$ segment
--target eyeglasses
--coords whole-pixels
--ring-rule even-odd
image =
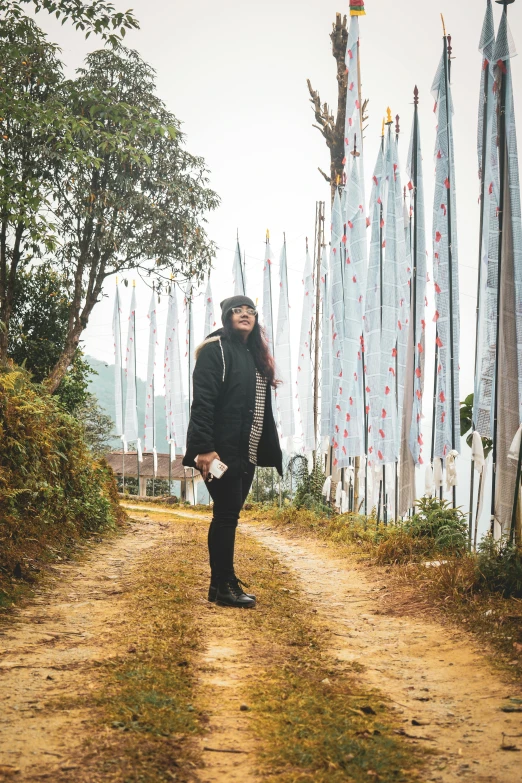
[[[249,307],[246,308],[246,310],[242,307],[235,307],[233,308],[232,309],[232,313],[236,315],[244,314],[245,313],[249,315],[250,316],[257,316],[258,313],[256,309]]]

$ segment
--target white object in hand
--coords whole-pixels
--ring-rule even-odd
[[[229,467],[226,464],[216,458],[212,462],[209,467],[209,481],[213,478],[220,479]],[[195,461],[196,465],[199,458],[199,455],[197,455],[194,461]]]

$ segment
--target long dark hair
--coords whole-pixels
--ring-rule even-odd
[[[270,386],[275,389],[282,382],[276,379],[275,372],[275,362],[273,357],[270,352],[265,330],[259,323],[256,316],[255,326],[248,338],[247,344],[253,357],[256,366],[261,375],[265,378]],[[241,339],[237,332],[233,328],[231,320],[231,315],[229,314],[226,319],[224,326],[224,335],[227,339],[240,341]]]

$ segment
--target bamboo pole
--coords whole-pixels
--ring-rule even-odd
[[[499,75],[501,82],[501,88],[499,92],[498,115],[499,184],[498,231],[497,294],[495,372],[493,422],[493,464],[491,510],[491,532],[494,532],[496,481],[496,476],[498,453],[498,417],[499,397],[498,393],[499,381],[499,348],[500,326],[501,296],[502,266],[504,211],[506,136],[505,112],[507,89],[507,80],[504,75]],[[507,8],[508,0],[501,0],[504,7],[503,13],[507,16]]]
[[[418,156],[417,152],[419,144],[419,124],[418,115],[419,93],[417,85],[415,85],[414,92],[414,120],[413,145],[413,232],[410,232],[410,242],[413,246],[412,253],[413,257],[412,262],[412,302],[413,320],[412,324],[413,334],[413,405],[415,400],[415,395],[417,347],[417,335],[416,331],[417,311],[417,287],[418,283],[417,279],[418,227],[417,221],[418,191]],[[416,492],[414,491],[414,502],[415,502]],[[413,507],[413,513],[415,513],[415,504]],[[415,465],[414,467],[414,478],[415,476]]]
[[[475,358],[474,362],[475,374],[476,379],[479,371],[478,362],[478,350],[480,307],[480,294],[482,279],[483,232],[484,222],[485,182],[486,155],[488,127],[487,119],[488,105],[489,75],[489,63],[485,70],[484,91],[482,96],[483,102],[483,125],[482,148],[481,173],[480,215],[479,236],[478,276],[476,308],[475,349]],[[471,549],[472,526],[474,491],[474,465],[472,460],[471,465],[470,488],[469,531],[469,545]],[[476,429],[477,423],[472,416],[472,432]],[[474,399],[474,410],[477,401]],[[475,549],[476,547],[476,531],[475,533]]]
[[[451,189],[454,184],[451,180],[451,153],[450,124],[450,103],[449,98],[451,67],[451,37],[445,34],[443,38],[444,44],[444,68],[446,99],[446,112],[448,155],[448,179],[450,183],[448,190],[447,219],[448,241],[448,271],[449,293],[449,317],[450,339],[450,379],[451,401],[451,421],[452,433],[451,437],[452,449],[456,450],[456,439],[455,435],[456,425],[455,396],[454,340],[453,305],[453,254],[452,243],[453,237],[452,228],[453,224],[452,217],[452,204]],[[452,494],[453,508],[456,508],[456,488],[454,485]]]

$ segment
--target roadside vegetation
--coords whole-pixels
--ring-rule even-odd
[[[97,534],[103,530],[114,530],[125,519],[125,512],[119,507],[115,482],[111,471],[85,444],[81,424],[65,411],[59,400],[32,383],[24,370],[0,368],[0,611],[10,606],[16,598],[28,592],[38,578],[53,561],[69,557],[81,540]]]

